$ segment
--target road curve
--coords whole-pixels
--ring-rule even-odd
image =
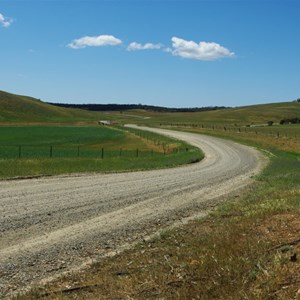
[[[67,176],[59,176],[24,180],[0,181],[0,298],[8,296],[31,285],[100,258],[110,252],[119,250],[123,246],[139,241],[163,226],[170,225],[182,219],[208,210],[215,206],[230,193],[238,190],[251,182],[251,178],[260,171],[263,165],[262,155],[257,150],[229,141],[203,135],[157,129],[148,129],[183,140],[201,148],[205,154],[204,160],[199,163],[170,169],[110,174],[86,174]]]

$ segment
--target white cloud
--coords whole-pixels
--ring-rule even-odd
[[[157,44],[147,43],[143,45],[139,43],[133,42],[132,43],[131,42],[127,48],[128,51],[145,50],[147,50],[152,49],[150,50],[157,49],[161,49],[162,47],[162,45],[161,44]]]
[[[198,44],[193,41],[188,41],[173,36],[172,41],[172,48],[173,46],[172,54],[175,56],[179,56],[185,58],[199,60],[216,60],[220,58],[226,57],[230,57],[234,56],[234,53],[218,44],[213,42],[205,42],[203,41]]]
[[[13,21],[13,20],[6,17],[4,17],[0,12],[0,24],[4,27],[6,28],[10,26]]]
[[[111,35],[101,35],[97,36],[87,36],[77,39],[74,40],[67,46],[73,49],[76,49],[88,47],[97,47],[110,45],[111,46],[115,46],[121,44],[122,42],[121,40]]]

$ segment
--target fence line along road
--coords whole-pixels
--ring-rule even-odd
[[[140,149],[142,148],[131,149],[121,148],[112,150],[107,148],[101,147],[97,149],[92,149],[86,146],[66,147],[56,146],[52,145],[46,146],[24,146],[20,145],[18,146],[0,146],[0,158],[5,159],[17,159],[25,158],[23,159],[40,158],[102,158],[133,157],[151,157],[155,155],[161,155],[175,153],[179,152],[186,151],[187,147],[181,147],[172,149],[166,148],[162,146],[161,151],[155,151],[152,149]]]

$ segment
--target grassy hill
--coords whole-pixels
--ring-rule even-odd
[[[11,94],[0,90],[0,123],[19,123],[28,122],[33,123],[38,122],[69,122],[90,121],[94,121],[99,119],[99,114],[82,110],[76,109],[69,109],[58,107],[51,105],[45,103],[37,99],[25,96]]]
[[[234,108],[223,111],[211,112],[207,112],[204,117],[205,121],[211,121],[229,123],[235,123],[244,125],[253,123],[255,124],[266,123],[269,121],[278,122],[283,119],[291,118],[300,117],[300,103],[292,102],[285,102],[281,103],[277,103],[257,105],[241,107]]]
[[[163,124],[174,123],[190,123],[224,125],[232,125],[236,124],[240,126],[251,124],[264,124],[271,121],[278,123],[283,119],[300,117],[300,103],[294,102],[286,102],[282,103],[277,103],[257,105],[232,108],[218,110],[199,112],[166,112],[162,113],[158,112],[141,110],[133,110],[124,112],[121,114],[113,111],[110,116],[125,123],[131,122],[147,124],[155,124],[159,123]]]
[[[104,112],[94,112],[76,108],[67,108],[52,105],[30,97],[11,94],[6,92],[0,91],[0,123],[22,123],[26,122],[35,123],[44,123],[55,122],[59,123],[78,122],[87,122],[101,120],[113,120],[122,123],[138,123],[151,125],[175,123],[189,123],[204,124],[227,125],[232,125],[236,124],[240,126],[251,124],[260,124],[272,121],[276,123],[283,119],[300,118],[300,103],[294,102],[275,103],[214,110],[210,111],[190,112],[161,112],[150,110],[139,109]]]

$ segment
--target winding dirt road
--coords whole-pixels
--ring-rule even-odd
[[[201,148],[205,154],[205,159],[199,163],[171,169],[111,174],[86,174],[22,180],[5,180],[0,182],[0,298],[5,297],[31,285],[96,260],[106,255],[141,240],[146,236],[165,226],[173,224],[184,218],[207,212],[227,197],[229,193],[235,192],[251,182],[251,177],[259,172],[263,165],[263,157],[257,150],[228,141],[201,135],[157,129],[150,129],[186,141]]]

